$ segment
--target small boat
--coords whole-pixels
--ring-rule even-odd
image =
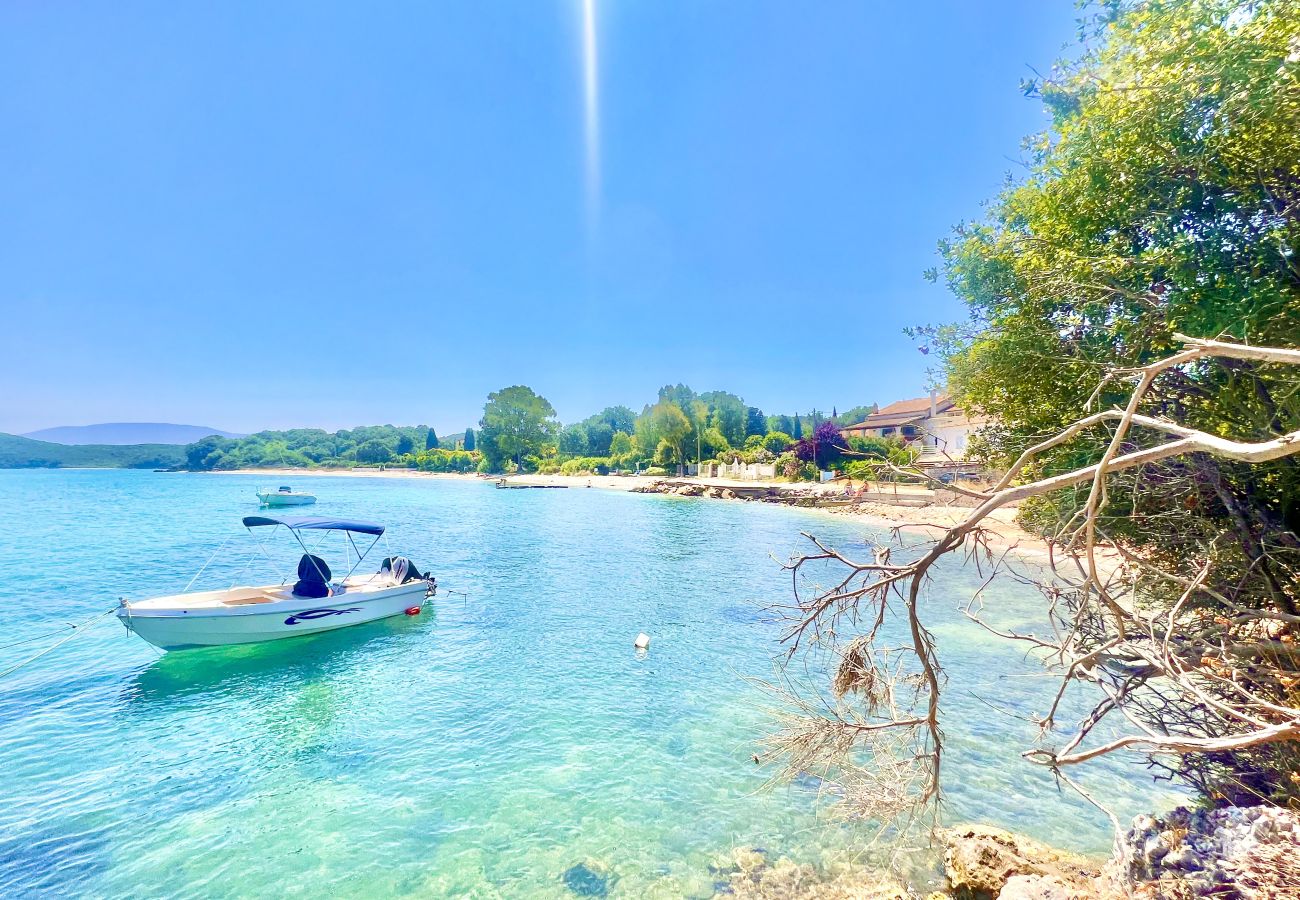
[[[282,517],[248,516],[241,520],[252,536],[254,528],[283,527],[302,546],[303,554],[298,563],[295,583],[287,577],[277,584],[257,586],[233,586],[223,590],[188,592],[204,569],[200,569],[183,593],[135,601],[122,598],[116,613],[125,627],[146,641],[166,651],[274,640],[326,631],[401,614],[416,615],[437,590],[436,578],[419,572],[409,559],[387,556],[374,574],[354,574],[384,533],[383,525],[318,517]],[[356,560],[342,579],[334,579],[330,567],[303,542],[303,531],[342,532],[346,538],[344,546],[349,561],[355,552]],[[353,536],[359,534],[375,537],[364,551],[358,548]],[[260,543],[253,555],[264,551]]]
[[[496,481],[496,488],[501,489],[567,489],[569,485],[532,483],[520,482],[508,482],[506,479],[502,478]]]
[[[304,492],[294,492],[290,486],[281,486],[274,492],[259,490],[256,494],[262,505],[272,507],[282,507],[308,505],[316,502],[316,495]]]

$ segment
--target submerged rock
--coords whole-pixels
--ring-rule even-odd
[[[562,879],[566,887],[577,896],[588,897],[607,897],[613,879],[604,866],[597,862],[589,860],[570,867],[563,874]]]
[[[846,866],[832,874],[821,871],[810,865],[800,865],[787,858],[781,858],[771,863],[762,847],[737,847],[732,852],[729,865],[730,879],[715,883],[715,896],[735,897],[739,900],[910,900],[911,896],[905,887],[889,874],[856,866]],[[710,867],[714,871],[722,871],[722,867]]]
[[[750,848],[738,847],[733,850],[732,857],[735,867],[741,873],[750,874],[766,865],[765,855],[760,851]]]

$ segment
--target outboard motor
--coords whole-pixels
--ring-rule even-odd
[[[379,574],[391,576],[399,585],[421,580],[426,583],[426,598],[436,595],[437,587],[437,582],[435,577],[427,573],[422,574],[409,559],[401,556],[385,558],[381,563]]]
[[[425,575],[421,574],[412,562],[403,556],[385,558],[382,562],[378,573],[382,575],[387,574],[399,584],[403,584],[413,581],[425,579]]]

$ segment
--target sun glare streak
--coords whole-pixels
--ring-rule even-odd
[[[598,86],[598,64],[596,40],[595,0],[583,0],[583,50],[584,72],[584,102],[586,197],[589,228],[594,225],[599,205],[600,183]]]

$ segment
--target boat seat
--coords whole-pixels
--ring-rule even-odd
[[[294,586],[292,593],[297,596],[307,598],[322,598],[330,595],[330,590],[328,582],[332,574],[327,564],[320,558],[311,554],[304,554],[299,563],[297,572],[299,579]]]

